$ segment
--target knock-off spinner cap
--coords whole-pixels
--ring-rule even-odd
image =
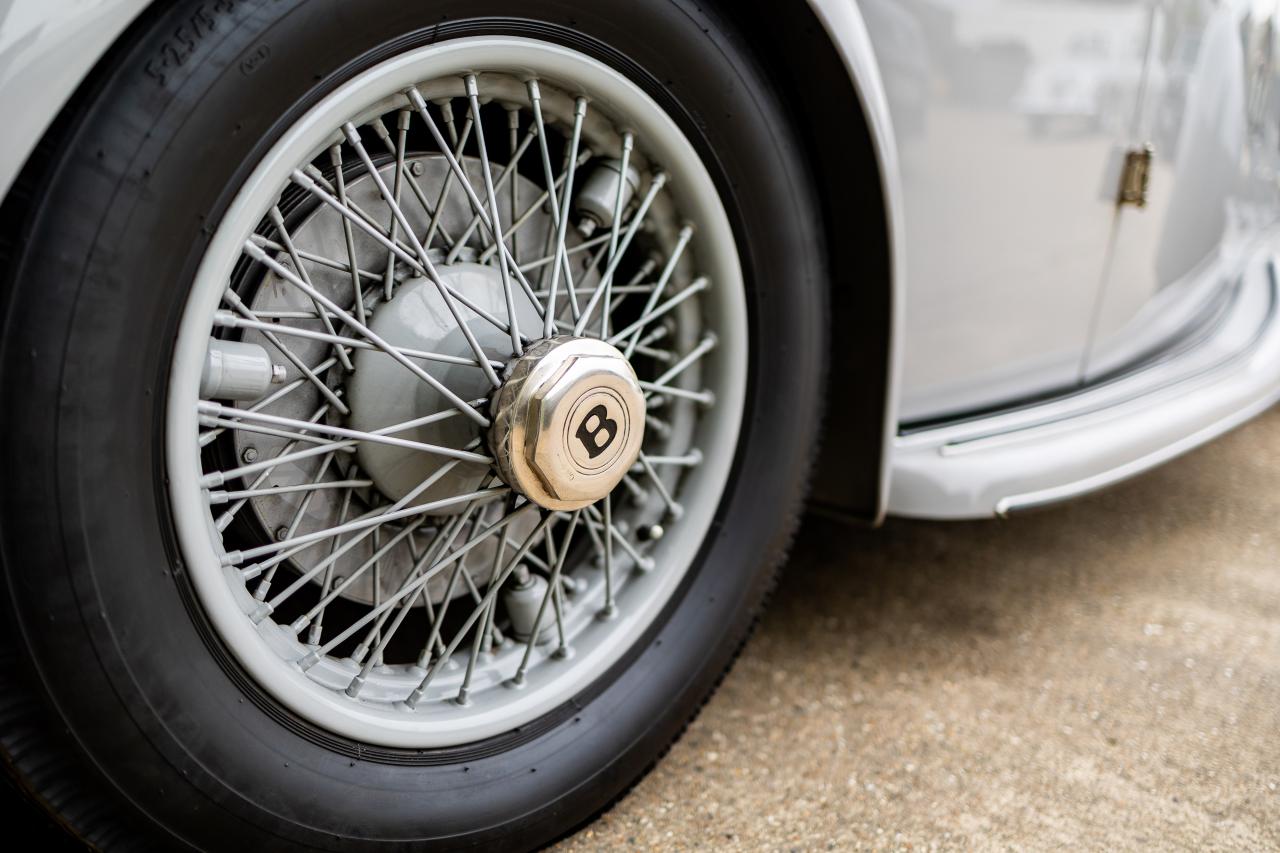
[[[620,350],[598,339],[561,336],[536,342],[516,361],[494,400],[489,442],[499,473],[506,483],[541,507],[554,510],[574,510],[607,496],[637,459],[643,438],[646,405],[635,372]]]

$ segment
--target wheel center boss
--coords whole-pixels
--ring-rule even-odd
[[[489,442],[500,475],[506,483],[540,506],[557,511],[582,508],[608,495],[637,459],[643,438],[646,405],[633,367],[616,348],[600,340],[560,336],[530,345],[495,396]]]

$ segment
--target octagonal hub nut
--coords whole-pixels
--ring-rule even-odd
[[[645,400],[632,366],[616,348],[600,340],[559,336],[532,344],[515,364],[495,398],[489,442],[499,472],[506,483],[538,505],[551,510],[574,510],[607,496],[635,462],[640,450],[644,432]]]

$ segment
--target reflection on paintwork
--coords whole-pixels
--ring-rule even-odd
[[[1146,31],[1142,4],[1024,0],[860,0],[883,77],[900,150],[907,258],[906,352],[903,366],[902,417],[910,421],[993,405],[1075,382],[1084,353],[1114,207],[1115,151],[1138,102],[1131,57]],[[1088,79],[1062,81],[1063,67],[1091,67]],[[907,51],[925,59],[905,61]]]
[[[1277,161],[1280,156],[1280,126],[1276,100],[1277,42],[1276,1],[1215,3],[1208,0],[1172,0],[1153,6],[1151,80],[1130,140],[1150,140],[1157,150],[1150,205],[1143,211],[1127,209],[1119,213],[1090,351],[1081,375],[1086,380],[1102,377],[1153,356],[1213,319],[1233,293],[1243,257],[1275,220],[1277,209]]]
[[[885,83],[902,165],[907,258],[906,353],[903,367],[902,418],[909,422],[987,408],[1070,388],[1143,359],[1189,334],[1229,298],[1243,252],[1275,218],[1280,135],[1275,0],[859,0]],[[1156,149],[1148,207],[1116,206],[1124,152],[1150,143]]]

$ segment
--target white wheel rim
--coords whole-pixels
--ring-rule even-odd
[[[693,563],[707,535],[733,463],[746,388],[747,324],[741,271],[731,229],[714,184],[693,147],[663,110],[637,86],[594,59],[557,45],[521,38],[480,36],[411,50],[364,72],[324,98],[283,135],[245,183],[217,229],[197,273],[179,331],[169,382],[166,441],[170,497],[180,549],[204,610],[224,644],[259,686],[289,709],[319,727],[362,742],[400,748],[444,747],[474,742],[518,727],[566,702],[618,661],[658,616]],[[407,665],[376,668],[353,699],[345,690],[362,665],[324,655],[308,662],[309,647],[268,616],[257,624],[249,617],[259,605],[238,565],[223,565],[227,552],[210,507],[200,446],[199,388],[213,321],[245,243],[289,181],[291,171],[328,148],[335,129],[404,104],[404,89],[462,75],[475,68],[483,75],[536,77],[605,105],[612,121],[623,120],[650,161],[659,163],[671,179],[664,189],[674,210],[697,226],[689,253],[712,286],[687,300],[686,315],[694,304],[703,330],[714,330],[716,344],[695,356],[700,387],[713,390],[715,403],[697,416],[693,439],[702,459],[678,479],[681,514],[659,541],[631,546],[657,568],[642,572],[622,558],[610,574],[617,617],[608,620],[564,617],[573,656],[558,657],[535,643],[519,690],[510,685],[529,644],[507,641],[514,649],[498,648],[480,665],[472,665],[467,705],[456,703],[457,685],[448,664],[436,667],[432,681],[415,702],[411,686],[424,674]],[[593,581],[580,606],[588,614],[600,584]],[[467,660],[465,639],[453,656],[460,670]],[[562,531],[568,521],[547,522]],[[688,346],[673,357],[693,355]],[[693,371],[672,379],[676,386]]]

